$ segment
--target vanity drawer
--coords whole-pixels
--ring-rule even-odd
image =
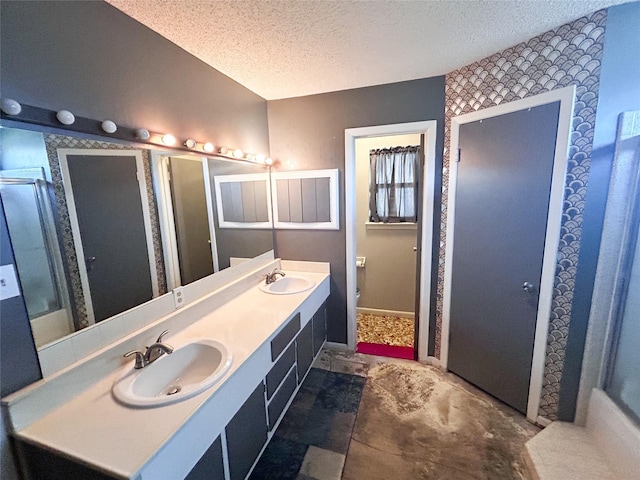
[[[273,430],[277,421],[295,390],[297,385],[296,378],[296,370],[292,369],[286,379],[282,383],[280,388],[270,401],[268,408],[269,430]]]
[[[289,347],[282,355],[267,375],[266,380],[266,385],[267,399],[270,399],[295,362],[295,344],[291,343]]]
[[[271,357],[272,361],[275,361],[283,350],[284,350],[300,329],[300,313],[297,313],[281,331],[275,336],[271,342]]]

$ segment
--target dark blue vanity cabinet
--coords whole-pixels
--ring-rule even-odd
[[[238,403],[245,401],[225,427],[224,433],[218,436],[185,478],[189,480],[244,480],[267,443],[269,438],[310,368],[326,339],[326,309],[324,303],[313,316],[302,326],[301,313],[294,313],[270,342],[271,368],[247,399],[238,398]],[[75,478],[91,480],[107,480],[113,477],[36,446],[20,441],[18,445],[26,462],[26,478],[64,480]],[[225,466],[225,456],[228,461],[228,472]]]
[[[296,339],[297,366],[298,372],[298,383],[301,384],[314,359],[312,325],[312,321],[309,321],[305,327],[301,330]]]
[[[289,320],[285,326],[281,330],[271,341],[271,360],[274,361],[279,357],[280,353],[284,350],[300,329],[301,324],[300,319],[300,313],[296,313],[291,320]]]
[[[221,438],[219,436],[213,443],[186,477],[186,480],[224,480],[224,470],[222,448]]]
[[[273,430],[277,422],[289,401],[292,397],[297,386],[296,376],[296,372],[295,368],[292,368],[276,393],[270,401],[268,407],[268,411],[269,431]]]
[[[225,429],[228,453],[230,480],[242,480],[246,477],[266,442],[268,431],[265,412],[265,382],[261,382],[234,416]]]
[[[273,366],[266,377],[266,390],[267,398],[269,401],[277,389],[294,365],[296,360],[295,345],[293,341],[285,352],[281,356]]]
[[[314,357],[316,356],[324,344],[326,340],[326,335],[327,331],[326,324],[326,304],[323,304],[314,315],[312,319],[313,347]]]
[[[104,473],[56,454],[44,448],[39,447],[26,442],[18,441],[17,446],[19,452],[19,456],[25,461],[21,464],[23,477],[27,480],[67,480],[71,479],[94,480],[113,480],[117,478]]]

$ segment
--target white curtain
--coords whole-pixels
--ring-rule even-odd
[[[417,222],[417,214],[418,181],[420,177],[419,152],[419,146],[408,146],[374,150],[370,150],[370,221],[387,223],[400,222]]]

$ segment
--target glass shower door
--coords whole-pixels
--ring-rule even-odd
[[[3,171],[0,180],[0,193],[15,254],[17,270],[37,347],[73,332],[73,325],[60,250],[58,244],[53,216],[45,181],[39,178],[23,178],[16,176],[17,171]]]

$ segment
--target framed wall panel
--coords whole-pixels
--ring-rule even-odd
[[[270,199],[270,185],[268,173],[258,174],[222,175],[214,177],[216,204],[219,226],[221,228],[246,228],[263,229],[272,227],[271,220],[272,216]]]
[[[338,183],[338,169],[327,169],[325,170],[293,171],[287,172],[271,172],[271,187],[273,203],[274,229],[314,229],[339,230]]]

